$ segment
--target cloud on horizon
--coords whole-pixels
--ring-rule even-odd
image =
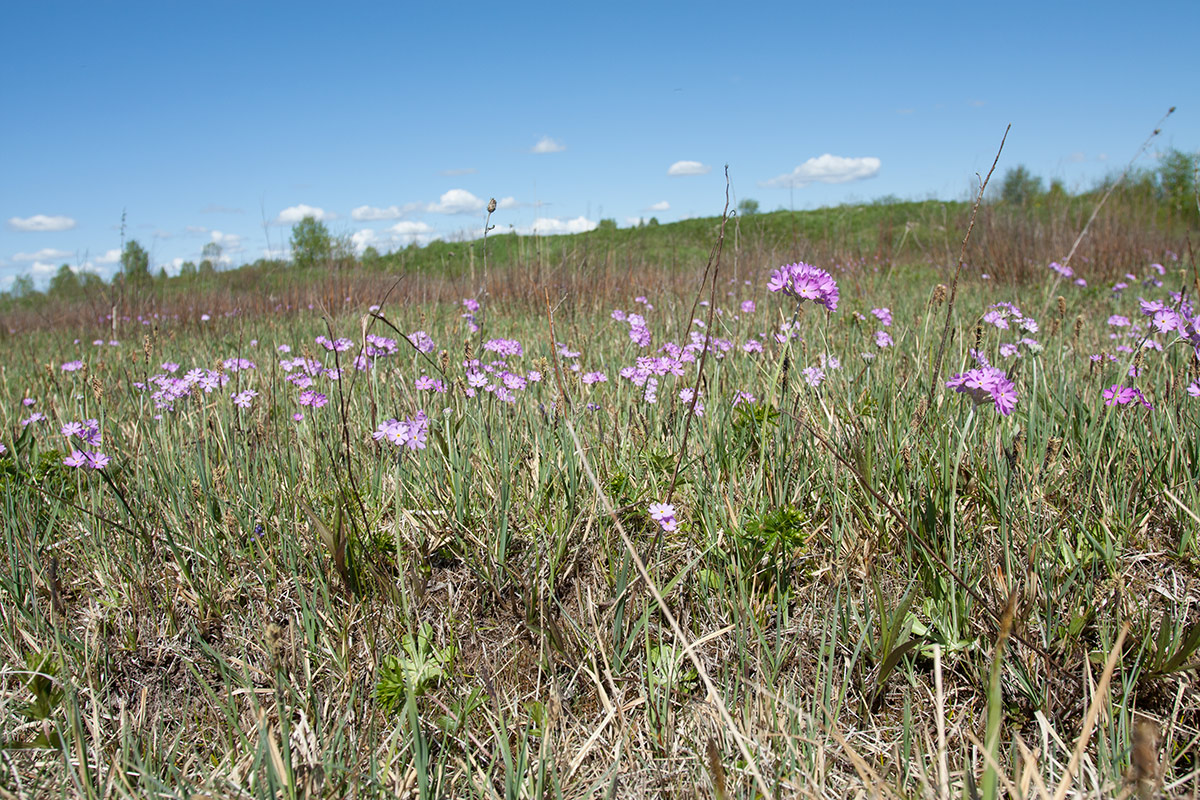
[[[851,158],[836,156],[827,153],[818,157],[809,159],[790,172],[760,183],[761,186],[769,188],[799,188],[815,182],[837,184],[867,179],[875,176],[881,168],[881,160],[875,157],[859,157]]]
[[[60,232],[76,228],[76,220],[67,216],[51,216],[38,214],[25,218],[13,217],[8,220],[8,225],[11,229],[24,232]]]
[[[275,221],[276,224],[295,224],[300,222],[307,217],[312,217],[318,221],[322,221],[331,217],[322,208],[299,204],[294,206],[287,208],[280,212]]]
[[[670,209],[670,205],[668,201],[664,200],[652,204],[644,209],[645,211],[654,212],[662,212]]]
[[[702,163],[697,161],[683,160],[676,162],[670,166],[667,172],[668,176],[687,176],[708,174],[711,170],[711,166]]]
[[[72,257],[73,253],[52,248],[45,248],[33,253],[28,253],[20,252],[13,254],[12,261],[48,261],[62,259]]]

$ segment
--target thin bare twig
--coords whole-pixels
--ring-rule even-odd
[[[701,288],[697,294],[689,315],[688,328],[690,326],[703,289],[704,283],[708,278],[711,269],[710,295],[704,342],[699,361],[694,385],[679,449],[670,484],[665,502],[670,503],[677,484],[680,468],[685,457],[687,444],[696,404],[699,400],[700,387],[710,346],[712,326],[716,304],[715,299],[715,289],[718,277],[726,225],[729,215],[729,168],[726,164],[725,171],[726,184],[725,202],[719,234],[707,262]]]
[[[967,245],[974,227],[978,211],[987,185],[995,169],[1007,138],[1008,133],[1011,129],[1011,123],[1006,129],[992,166],[981,183],[973,207],[968,227],[960,248],[960,252],[953,279],[947,308],[945,324],[939,345],[931,378],[928,399],[928,406],[932,407],[937,388],[947,340],[949,335],[959,279],[964,262]]]

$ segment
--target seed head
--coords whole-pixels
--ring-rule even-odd
[[[933,302],[935,306],[939,306],[946,301],[948,288],[943,284],[938,283],[935,288],[933,296]]]
[[[495,212],[497,207],[497,202],[494,197],[489,200],[487,207],[488,214]]]
[[[1058,314],[1060,318],[1065,317],[1066,309],[1066,302],[1065,298],[1061,294],[1057,298],[1057,306]]]

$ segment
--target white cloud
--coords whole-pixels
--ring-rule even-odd
[[[512,196],[502,198],[497,201],[497,209],[502,210],[515,208],[520,205],[513,196]]]
[[[73,229],[77,224],[74,219],[66,216],[50,216],[39,214],[26,218],[13,217],[8,220],[9,227],[15,230],[29,232],[57,232]]]
[[[661,212],[669,210],[670,206],[669,202],[664,200],[653,204],[644,209],[651,212]]]
[[[97,263],[104,264],[114,264],[119,263],[121,255],[121,251],[118,249],[111,249],[95,259]]]
[[[230,251],[236,251],[242,249],[242,236],[237,234],[227,234],[217,230],[213,230],[210,234],[212,242],[220,246],[223,250]]]
[[[393,205],[385,208],[374,207],[366,205],[357,207],[350,213],[353,219],[359,221],[377,221],[397,219],[423,208],[421,203],[409,203],[402,206]]]
[[[351,235],[351,240],[356,252],[361,254],[367,247],[379,243],[379,238],[375,230],[371,229],[362,229]]]
[[[537,218],[532,225],[518,231],[525,234],[552,235],[581,233],[593,230],[597,227],[598,223],[582,216],[573,219],[565,220],[554,218]]]
[[[771,188],[802,187],[810,183],[817,182],[836,184],[871,178],[877,174],[881,166],[880,158],[871,157],[849,158],[827,154],[811,159],[796,167],[793,171],[764,182],[760,185]]]
[[[275,220],[277,224],[294,224],[299,222],[308,217],[313,217],[316,221],[321,221],[330,217],[323,209],[302,204],[287,208],[280,212],[278,216]]]
[[[566,146],[560,142],[548,136],[544,136],[531,148],[530,152],[538,154],[542,154],[562,152],[566,150]]]
[[[676,162],[669,167],[667,174],[670,176],[680,176],[703,175],[711,172],[711,166],[703,164],[697,161],[682,160]]]
[[[445,214],[462,214],[478,212],[485,207],[485,202],[470,192],[462,189],[452,189],[441,195],[438,203],[431,204],[426,208],[429,212]]]
[[[396,236],[405,237],[415,237],[421,235],[433,233],[433,228],[425,222],[415,221],[402,221],[386,229],[390,233]]]
[[[11,257],[15,261],[51,261],[71,257],[73,254],[69,252],[50,248],[46,248],[33,253],[18,252]]]
[[[59,266],[52,263],[48,263],[39,261],[36,261],[31,265],[30,272],[35,281],[41,278],[50,276],[58,272]]]

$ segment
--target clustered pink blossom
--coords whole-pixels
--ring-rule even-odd
[[[1008,416],[1015,409],[1018,397],[1014,383],[1010,380],[1004,371],[992,366],[983,365],[953,376],[946,384],[947,387],[969,396],[978,404],[989,402],[993,403],[997,411],[1004,416]]]
[[[836,311],[839,298],[839,291],[836,282],[828,272],[812,265],[802,262],[782,266],[773,271],[768,282],[768,289],[773,292],[781,292],[795,298],[799,301],[810,300],[825,307],[830,312]]]

